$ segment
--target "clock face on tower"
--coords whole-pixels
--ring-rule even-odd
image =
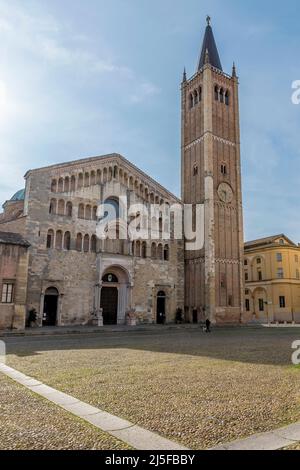
[[[221,201],[228,204],[229,203],[231,203],[233,199],[233,191],[230,185],[226,183],[221,183],[218,188],[218,194]]]

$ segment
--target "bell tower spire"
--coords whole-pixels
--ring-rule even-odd
[[[244,247],[241,179],[238,80],[235,65],[230,75],[223,72],[211,26],[211,18],[207,17],[207,24],[197,73],[182,83],[182,201],[192,209],[195,228],[204,235],[204,246],[200,248],[186,243],[185,248],[185,315],[188,320],[205,321],[208,317],[212,323],[224,324],[228,323],[237,324],[242,321],[244,305],[244,274],[243,265]],[[195,219],[199,206],[204,213],[204,223],[197,227]]]
[[[205,60],[208,52],[209,57],[210,61],[210,65],[222,71],[222,67],[218,51],[213,32],[211,25],[211,17],[207,15],[206,21],[207,25],[204,37],[197,71],[200,71],[206,63]]]

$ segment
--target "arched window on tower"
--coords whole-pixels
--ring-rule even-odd
[[[197,105],[198,103],[198,92],[196,89],[194,92],[194,105]]]
[[[199,87],[198,95],[199,99],[199,102],[203,101],[202,100],[202,87]]]
[[[227,173],[227,168],[225,164],[222,164],[221,167],[221,174],[225,176]]]
[[[157,254],[156,245],[155,243],[152,243],[151,248],[151,257],[152,259],[156,259],[157,258]]]
[[[164,250],[164,259],[165,261],[169,261],[169,246],[167,245],[165,245]]]
[[[190,109],[192,109],[194,105],[194,98],[192,92],[189,97],[189,105]]]
[[[228,107],[229,105],[229,91],[227,90],[225,94],[225,103]]]
[[[215,96],[215,100],[218,101],[219,101],[219,89],[217,85],[216,84],[214,92]]]
[[[224,92],[223,88],[221,88],[220,93],[220,102],[223,103],[224,103]]]

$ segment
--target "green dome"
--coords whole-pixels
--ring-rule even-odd
[[[11,201],[23,201],[25,198],[25,189],[21,189],[23,190],[20,190],[16,193],[14,195],[10,200]]]

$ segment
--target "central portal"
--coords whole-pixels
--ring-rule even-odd
[[[101,295],[101,306],[103,310],[103,325],[116,325],[118,316],[118,291],[117,287],[103,287]]]
[[[104,273],[102,277],[100,302],[100,306],[102,310],[103,322],[104,325],[120,325],[126,323],[126,313],[130,307],[129,285],[130,286],[128,274],[125,269],[119,266],[109,266]]]

